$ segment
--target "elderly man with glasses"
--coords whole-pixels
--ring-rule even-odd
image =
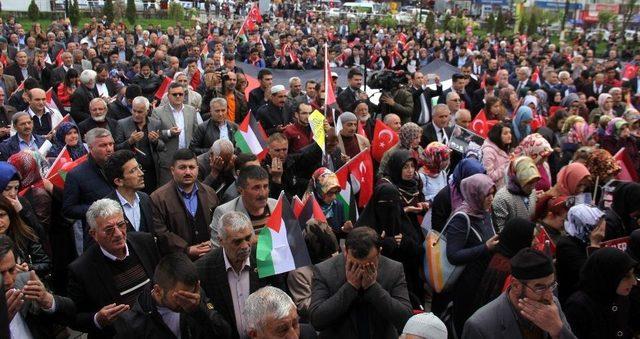
[[[137,297],[151,282],[154,270],[160,258],[153,236],[147,233],[137,232],[127,233],[128,224],[120,204],[112,199],[99,199],[92,204],[85,215],[90,228],[89,233],[96,242],[69,266],[69,278],[68,295],[75,302],[77,311],[72,328],[89,334],[89,338],[111,337],[113,333],[112,323],[124,312],[134,305]]]
[[[509,288],[497,298],[477,311],[466,321],[461,338],[527,338],[531,337],[570,338],[576,338],[572,332],[558,301],[554,294],[557,284],[552,259],[543,253],[529,248],[525,248],[516,254],[510,261],[513,279]]]

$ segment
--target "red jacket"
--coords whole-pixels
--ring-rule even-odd
[[[289,152],[294,153],[313,142],[313,134],[309,125],[305,127],[296,122],[286,126],[283,132],[289,142]]]

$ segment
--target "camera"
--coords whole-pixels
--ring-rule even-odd
[[[408,84],[408,79],[405,77],[404,72],[398,72],[387,70],[382,71],[378,72],[371,75],[367,83],[368,87],[375,89],[379,89],[385,92],[389,92],[399,87],[404,84]]]

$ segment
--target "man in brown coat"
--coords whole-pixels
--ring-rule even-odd
[[[151,194],[153,205],[154,232],[158,238],[159,249],[164,254],[169,252],[182,251],[194,260],[205,254],[211,250],[210,234],[208,226],[211,222],[211,218],[214,210],[218,204],[218,200],[215,191],[210,187],[198,181],[198,167],[195,153],[188,149],[180,149],[174,154],[171,169],[173,180],[161,187]]]

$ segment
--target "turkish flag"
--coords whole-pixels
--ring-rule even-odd
[[[162,83],[161,84],[157,90],[155,94],[155,98],[160,102],[162,98],[167,91],[169,86],[171,83],[173,79],[171,77],[165,76]]]
[[[637,72],[638,67],[632,64],[633,63],[628,63],[625,67],[622,73],[622,80],[628,80],[634,78]]]
[[[538,114],[534,114],[533,117],[533,119],[530,125],[533,132],[537,131],[537,129],[543,126],[546,126],[546,121],[544,117],[542,115]]]
[[[62,53],[65,51],[61,48],[57,54],[55,58],[56,64],[58,67],[62,65],[63,63],[62,57]]]
[[[621,169],[620,173],[617,175],[617,179],[625,181],[629,181],[638,182],[638,175],[624,147],[623,146],[614,156],[614,158],[617,162]]]
[[[262,23],[263,20],[261,15],[257,4],[254,4],[249,13],[249,19],[257,23]]]
[[[489,131],[494,125],[498,123],[498,120],[487,120],[484,109],[482,109],[471,123],[470,127],[472,131],[486,139]]]
[[[368,203],[373,193],[374,182],[373,163],[371,156],[371,153],[369,149],[365,149],[348,162],[348,164],[350,173],[354,180],[357,180],[360,187],[359,194],[358,206],[363,207]]]
[[[394,131],[380,120],[376,120],[373,139],[371,149],[371,154],[374,160],[375,160],[379,163],[383,157],[384,153],[399,142],[399,138],[396,132]]]
[[[201,73],[199,69],[197,69],[195,73],[193,75],[191,79],[190,84],[191,88],[195,91],[200,86],[201,80]]]

